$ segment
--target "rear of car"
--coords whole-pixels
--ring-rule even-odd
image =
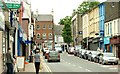
[[[81,49],[81,45],[76,45],[75,48],[74,54],[75,56],[79,56],[79,50]]]
[[[56,61],[60,62],[60,53],[57,51],[50,51],[47,57],[47,61],[49,62],[52,61]]]
[[[73,48],[75,47],[70,47],[68,51],[68,54],[74,54],[75,49]]]
[[[61,46],[55,46],[55,51],[57,51],[61,53],[62,53],[62,49]]]

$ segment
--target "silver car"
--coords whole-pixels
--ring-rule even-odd
[[[57,51],[50,51],[47,57],[47,61],[49,62],[52,61],[56,61],[60,62],[60,53]]]
[[[99,62],[100,63],[105,64],[112,63],[116,64],[117,66],[119,58],[116,58],[113,53],[103,53],[100,55]]]

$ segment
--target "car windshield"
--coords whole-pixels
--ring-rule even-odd
[[[48,54],[53,55],[58,55],[58,52],[51,52]]]
[[[104,53],[103,55],[106,57],[114,57],[114,54],[110,53]]]

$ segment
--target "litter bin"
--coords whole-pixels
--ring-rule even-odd
[[[32,63],[33,61],[33,56],[32,55],[28,57],[30,58],[29,62]]]

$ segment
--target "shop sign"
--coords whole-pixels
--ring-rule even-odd
[[[1,11],[0,14],[0,28],[4,30],[5,30],[5,23],[3,22],[5,22],[3,13]]]
[[[119,44],[120,42],[120,37],[115,37],[117,38],[111,38],[110,40],[110,44]]]
[[[21,0],[4,0],[5,3],[7,8],[10,9],[19,9],[21,6]],[[5,8],[3,4],[0,2],[2,8]]]

